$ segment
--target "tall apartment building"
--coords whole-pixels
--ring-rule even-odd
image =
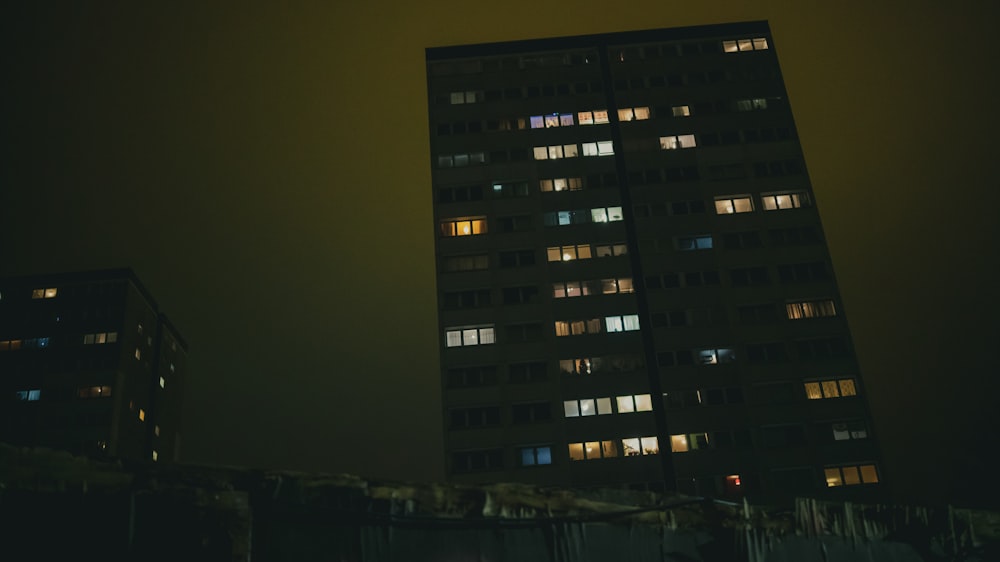
[[[662,486],[700,495],[780,501],[794,495],[867,496],[880,489],[881,473],[863,386],[768,25],[746,23],[426,49],[447,475],[457,482],[512,481],[583,486]]]
[[[138,462],[175,462],[179,450],[181,405],[187,361],[187,344],[130,269],[89,272],[0,279],[0,442],[23,446],[44,446],[99,458],[115,458]]]

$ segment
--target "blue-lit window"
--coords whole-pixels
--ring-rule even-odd
[[[541,447],[528,447],[520,449],[520,461],[522,466],[548,465],[552,463],[551,449],[548,445]]]
[[[38,401],[40,398],[40,389],[17,391],[16,396],[18,400],[27,401]]]
[[[681,237],[677,239],[678,249],[682,251],[696,250],[709,249],[713,248],[713,241],[712,237],[708,235],[702,236]]]

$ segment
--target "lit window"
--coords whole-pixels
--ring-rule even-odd
[[[652,411],[652,402],[650,394],[641,394],[639,395],[634,395],[635,403],[635,409],[637,412],[648,411]]]
[[[160,426],[158,425],[154,425],[154,435],[158,437],[159,435],[160,437]]]
[[[169,368],[170,372],[173,373],[175,372],[175,367],[174,363],[170,363]]]
[[[529,117],[529,122],[532,129],[540,128],[544,128],[545,124],[544,123],[544,117],[540,115],[534,116]]]
[[[160,378],[159,376],[159,385],[161,389],[164,388],[165,388],[165,378],[161,376]]]
[[[699,236],[683,237],[677,239],[678,249],[682,251],[698,250],[709,249],[713,248],[713,238],[709,235],[703,235]]]
[[[57,288],[41,288],[32,290],[32,299],[44,299],[53,298],[57,296]]]
[[[462,328],[450,328],[446,329],[446,347],[457,347],[481,345],[486,345],[495,343],[495,328],[491,325],[485,326]]]
[[[626,331],[635,331],[639,330],[638,315],[625,315],[623,316],[609,316],[605,318],[606,331],[610,333]]]
[[[605,124],[609,122],[608,112],[605,110],[595,110],[593,113],[594,124]]]
[[[621,221],[623,220],[622,207],[609,207],[607,208],[597,208],[591,209],[591,216],[592,222],[600,223]]]
[[[553,114],[545,116],[545,128],[551,128],[560,126],[559,118],[558,114]]]
[[[673,106],[671,109],[673,117],[685,117],[691,115],[690,107],[687,105],[682,105],[680,106]]]
[[[563,146],[564,158],[571,158],[579,156],[578,146],[575,144],[568,144]]]
[[[873,464],[862,465],[831,467],[824,468],[824,474],[827,487],[847,486],[863,484],[873,484],[879,482],[877,467]]]
[[[95,341],[95,334],[88,334],[84,335],[84,344],[93,344]]]
[[[583,416],[606,415],[612,414],[611,402],[610,397],[602,397],[604,398],[571,400],[564,401],[564,413],[565,417],[578,417]]]
[[[595,441],[579,443],[571,443],[568,445],[569,455],[572,460],[589,460],[614,457],[618,457],[618,449],[615,442],[610,440],[604,441]]]
[[[619,121],[647,120],[650,116],[650,112],[648,107],[637,107],[633,108],[618,109]]]
[[[81,398],[98,398],[111,396],[112,391],[110,386],[92,386],[90,387],[83,387],[78,389],[78,396]]]
[[[18,400],[25,401],[36,401],[40,400],[40,389],[31,389],[33,390],[16,391],[15,395]]]
[[[767,98],[755,98],[753,99],[746,99],[736,100],[735,105],[737,111],[743,112],[767,109]]]
[[[450,104],[463,104],[476,103],[478,100],[478,96],[476,91],[464,91],[460,92],[450,92]]]
[[[809,206],[809,196],[805,191],[776,194],[762,194],[761,198],[764,209],[768,211],[789,209]]]
[[[618,413],[629,413],[645,411],[652,411],[651,395],[647,394],[640,395],[625,395],[616,397],[617,409]]]
[[[102,344],[106,343],[106,333],[97,333],[99,334],[95,334],[95,339],[94,343],[97,344]]]
[[[668,150],[692,148],[696,146],[696,141],[694,135],[690,134],[686,135],[680,135],[660,137],[660,145],[661,149]]]
[[[540,190],[543,192],[561,191],[574,190],[579,190],[583,188],[582,182],[582,178],[557,178],[555,179],[546,179],[540,180]]]
[[[581,125],[587,125],[594,124],[593,116],[593,112],[588,111],[586,112],[578,112],[577,117],[578,123]]]
[[[140,360],[141,358],[141,352],[139,348],[136,348],[134,354],[134,356],[136,360]]]
[[[601,332],[602,322],[599,318],[569,321],[554,321],[555,332],[557,336],[566,336],[588,334],[595,334]]]
[[[487,233],[487,225],[485,217],[477,217],[475,218],[448,220],[440,222],[440,228],[441,236],[448,237],[476,235]]]
[[[687,436],[682,434],[677,435],[670,435],[671,447],[672,452],[687,452],[689,449],[688,445]]]
[[[752,201],[749,196],[744,196],[740,197],[727,197],[715,199],[716,214],[724,214],[747,213],[753,211]]]
[[[803,319],[808,318],[831,317],[836,316],[836,308],[833,300],[825,299],[827,300],[808,301],[789,303],[786,304],[786,311],[788,319]]]
[[[834,440],[838,441],[849,440],[864,439],[868,438],[866,424],[862,421],[848,421],[850,422],[833,423],[831,427]]]
[[[521,466],[526,466],[547,465],[552,464],[551,448],[548,445],[543,447],[526,447],[520,449],[520,458]]]
[[[659,453],[658,441],[654,435],[653,437],[647,437],[623,439],[622,443],[625,456],[655,455]]]
[[[804,386],[807,398],[811,400],[854,396],[858,395],[854,379],[848,378],[846,379],[832,379],[820,381],[806,382]]]
[[[720,349],[704,349],[696,351],[696,355],[700,364],[707,365],[712,365],[722,363],[728,363],[736,360],[736,356],[733,349],[725,348]]]
[[[138,418],[140,421],[144,421],[145,419],[145,414],[144,409],[140,408],[138,411]]]
[[[155,463],[158,459],[158,452],[155,450],[153,450],[152,453],[152,459]]]
[[[608,257],[625,255],[628,253],[626,244],[611,244],[609,245],[598,245],[594,246],[594,253],[596,257]]]
[[[141,323],[140,322],[137,326],[137,332],[138,334],[142,334],[143,330],[143,327]]]
[[[553,298],[566,298],[582,296],[590,294],[589,289],[589,285],[578,282],[559,282],[553,284]]]
[[[724,52],[728,53],[732,53],[759,50],[766,50],[769,48],[768,43],[766,38],[745,38],[747,39],[730,40],[722,42]]]
[[[560,246],[547,248],[548,261],[570,261],[578,259],[590,259],[592,256],[590,245],[576,245],[574,246]]]

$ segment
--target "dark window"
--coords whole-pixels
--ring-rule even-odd
[[[514,304],[519,304],[528,303],[536,301],[539,294],[539,289],[535,286],[522,286],[518,287],[510,287],[504,288],[502,292],[503,296],[503,302],[505,305]]]
[[[737,249],[756,248],[761,246],[761,239],[758,232],[753,231],[728,233],[723,236],[724,246],[727,249]]]
[[[450,410],[451,429],[474,428],[500,424],[500,407],[489,407],[465,408],[458,408]]]
[[[444,309],[449,309],[472,308],[488,306],[491,304],[491,294],[489,289],[482,289],[480,290],[472,290],[449,292],[444,293],[442,300]]]
[[[675,215],[700,214],[705,213],[705,206],[704,201],[698,200],[693,200],[689,201],[676,201],[671,203],[671,212]]]
[[[657,353],[657,361],[660,366],[680,366],[693,364],[693,360],[691,352],[688,350],[681,350],[677,351],[669,351]]]
[[[529,153],[528,149],[524,148],[512,148],[509,150],[510,160],[513,161],[525,161],[529,159]]]
[[[796,347],[799,358],[809,360],[817,360],[838,358],[847,356],[847,347],[844,338],[823,338],[821,339],[807,340],[796,342]]]
[[[515,384],[536,382],[545,380],[547,377],[547,367],[545,362],[528,362],[526,363],[517,363],[509,365],[508,370],[509,382]]]
[[[815,490],[816,486],[816,479],[812,468],[806,467],[799,468],[779,469],[772,470],[767,476],[771,487],[775,489],[779,489],[788,494],[807,493]]]
[[[748,324],[752,324],[773,322],[777,320],[776,307],[772,304],[758,304],[756,305],[743,305],[737,307],[738,318],[741,323]],[[750,348],[748,346],[748,357]]]
[[[444,256],[442,259],[442,271],[451,272],[481,270],[488,269],[488,256],[483,253],[478,255],[450,256]]]
[[[488,386],[497,384],[497,368],[493,365],[487,366],[477,366],[447,369],[447,385],[451,388]]]
[[[551,405],[548,401],[535,403],[518,404],[512,405],[512,419],[513,423],[532,423],[552,420]]]
[[[804,427],[801,425],[784,425],[780,426],[764,427],[760,430],[761,441],[761,445],[766,448],[775,448],[798,447],[806,445],[806,436]]]
[[[686,326],[690,324],[687,312],[683,310],[672,310],[674,311],[655,313],[651,315],[651,322],[654,327],[679,327]]]
[[[531,230],[531,215],[517,215],[519,216],[501,217],[497,219],[499,232],[507,232],[526,231]]]
[[[503,449],[489,449],[491,450],[468,451],[456,452],[452,454],[452,471],[455,473],[465,473],[492,470],[497,470],[503,468]]]
[[[443,188],[438,188],[438,202],[443,203],[454,202],[475,201],[483,199],[483,191],[481,186],[477,185],[471,186],[463,186]]]
[[[730,271],[731,279],[733,286],[753,286],[766,285],[770,283],[770,279],[766,267],[760,266],[752,267],[736,269]]]
[[[781,382],[779,383],[774,383],[755,385],[750,390],[752,403],[759,404],[777,404],[793,402],[796,398],[796,388],[802,385],[796,385],[790,382]]]
[[[536,341],[543,339],[543,329],[541,323],[524,323],[522,324],[514,324],[506,326],[506,336],[508,342]]]
[[[772,244],[777,246],[788,245],[807,245],[820,243],[822,240],[817,230],[811,226],[803,226],[769,230],[769,234]]]
[[[533,250],[514,250],[510,251],[503,251],[499,252],[499,266],[505,268],[531,266],[535,264],[535,256]]]
[[[831,278],[829,271],[825,262],[809,262],[811,263],[788,264],[778,266],[778,272],[779,280],[783,283],[810,282],[815,281],[826,281]]]
[[[769,343],[751,344],[747,345],[747,358],[750,363],[761,363],[780,362],[786,360],[785,347],[783,343],[777,342]]]

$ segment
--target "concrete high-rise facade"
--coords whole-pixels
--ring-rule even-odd
[[[187,362],[187,344],[131,270],[118,269],[88,272],[4,278],[0,283],[0,441],[21,446],[44,446],[99,458],[113,458],[136,462],[173,462],[179,453],[181,406]]]
[[[427,49],[427,65],[446,466],[453,481],[515,481],[582,486],[659,486],[694,494],[779,501],[794,495],[870,496],[884,485],[865,394],[768,24],[746,23]]]

